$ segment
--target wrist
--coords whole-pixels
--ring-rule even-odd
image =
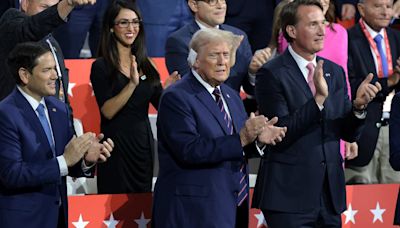
[[[358,102],[353,101],[353,110],[357,112],[362,112],[366,109],[366,105],[361,105],[356,103]]]

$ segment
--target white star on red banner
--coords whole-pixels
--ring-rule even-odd
[[[352,207],[351,203],[350,203],[347,210],[344,212],[342,213],[346,216],[345,223],[346,224],[351,221],[354,225],[356,223],[355,220],[355,216],[358,212],[358,210],[353,210]]]
[[[77,228],[85,228],[89,223],[89,221],[83,221],[82,214],[80,214],[79,219],[77,222],[72,222],[73,225]]]
[[[110,228],[115,228],[116,226],[119,222],[119,220],[115,220],[113,214],[114,213],[111,213],[109,219],[110,220],[104,220],[103,223],[106,224],[107,227]]]
[[[135,221],[138,225],[138,228],[147,228],[147,224],[149,223],[151,219],[146,219],[144,216],[144,214],[142,210],[141,217],[139,219],[135,219]]]
[[[387,210],[385,209],[381,209],[379,203],[380,202],[377,202],[376,207],[375,209],[370,209],[371,213],[374,215],[373,222],[374,224],[378,219],[382,224],[383,222],[383,216],[382,218],[383,213]]]

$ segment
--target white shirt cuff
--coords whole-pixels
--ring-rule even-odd
[[[89,166],[87,166],[84,160],[85,159],[82,159],[81,168],[85,176],[90,176],[91,174],[91,172],[88,172],[92,167],[96,165],[96,163],[93,164]]]
[[[261,157],[262,156],[264,155],[264,151],[266,147],[266,144],[261,143],[257,141],[256,140],[255,145],[257,150]],[[261,145],[261,149],[260,147]]]
[[[359,119],[365,119],[366,117],[367,112],[364,110],[362,111],[353,111],[354,115]]]
[[[58,162],[60,173],[61,176],[67,176],[68,174],[68,167],[66,163],[65,159],[62,155],[57,157],[56,158]]]
[[[250,85],[255,86],[256,76],[255,74],[248,73],[248,78]]]

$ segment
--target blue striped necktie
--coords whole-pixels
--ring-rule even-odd
[[[36,110],[37,111],[39,115],[38,116],[41,124],[45,132],[48,141],[54,156],[55,156],[55,147],[51,131],[49,123],[44,110],[44,105],[40,103]]]
[[[238,195],[237,201],[237,205],[239,206],[245,201],[248,196],[248,180],[246,163],[242,162],[240,169],[240,178],[239,183],[240,189]],[[217,88],[216,87],[212,94],[215,96],[217,105],[218,105],[220,111],[224,118],[224,120],[227,126],[229,134],[232,135],[233,133],[233,127],[231,118],[229,116],[225,110],[221,96],[221,91]]]

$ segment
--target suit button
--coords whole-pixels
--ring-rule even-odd
[[[325,163],[324,161],[320,163],[323,167],[324,166],[326,165],[326,161]]]

